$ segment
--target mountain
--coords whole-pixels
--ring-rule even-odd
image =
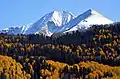
[[[83,30],[88,28],[92,25],[99,25],[104,24],[102,25],[106,24],[110,24],[114,22],[110,20],[98,12],[92,9],[90,9],[88,10],[82,14],[79,15],[79,16],[72,20],[66,25],[65,25],[68,29],[68,27],[70,28],[66,31],[64,32],[68,32],[77,30],[81,29],[80,30],[82,29]]]
[[[99,24],[97,25],[104,24],[109,24],[114,22],[110,20],[98,12],[94,10],[90,9],[88,10],[87,11],[83,13],[78,16],[77,17],[70,12],[66,11],[54,11],[47,14],[34,23],[33,24],[19,27],[12,27],[2,30],[2,32],[10,34],[43,34],[47,36],[50,36],[55,33],[63,33],[79,30],[83,30],[88,28],[92,25]]]
[[[2,33],[15,34],[24,34],[24,33],[28,28],[30,25],[25,25],[21,26],[20,27],[18,26],[13,26],[9,28],[7,28],[1,31]]]
[[[66,24],[73,19],[74,19],[74,15],[71,13],[64,11],[62,12],[54,11],[50,13],[49,13],[44,16],[39,20],[29,27],[25,33],[26,34],[40,33],[44,34],[48,36],[50,36],[55,32],[60,29]]]

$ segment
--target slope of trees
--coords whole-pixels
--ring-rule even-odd
[[[33,35],[35,34],[27,35],[10,35],[1,33],[0,36],[0,77],[3,79],[119,79],[120,77],[120,23],[114,23],[116,24],[106,25],[93,25],[92,27],[85,31],[78,31],[64,34],[58,37],[52,36],[53,37],[49,37],[42,35]]]
[[[23,66],[19,63],[15,61],[15,60],[10,57],[6,56],[0,56],[0,79],[30,79],[31,77],[31,75],[26,73],[23,69],[22,71]]]

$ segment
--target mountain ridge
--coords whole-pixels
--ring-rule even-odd
[[[45,15],[38,20],[34,23],[33,24],[19,27],[11,27],[1,31],[2,32],[10,34],[43,34],[47,36],[51,36],[52,34],[61,32],[64,33],[72,31],[77,31],[75,30],[83,29],[83,30],[88,28],[91,26],[89,25],[99,24],[97,25],[104,24],[110,24],[114,22],[110,20],[98,12],[92,9],[90,9],[81,14],[77,16],[76,16],[70,12],[66,11],[61,11],[63,12],[57,11],[53,11]]]

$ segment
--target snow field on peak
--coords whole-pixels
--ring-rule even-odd
[[[96,25],[106,24],[110,24],[114,22],[110,20],[98,12],[92,9],[90,9],[85,12],[77,16],[77,17],[70,12],[65,11],[59,12],[61,11],[54,11],[49,13],[45,15],[34,23],[30,25],[27,25],[19,27],[14,27],[8,28],[3,30],[2,32],[5,32],[9,34],[43,34],[47,36],[50,36],[55,33],[63,33],[79,30],[84,30],[88,28],[92,25],[98,24]]]

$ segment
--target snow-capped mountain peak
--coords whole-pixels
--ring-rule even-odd
[[[53,11],[51,14],[51,21],[53,21],[54,22],[56,26],[61,26],[65,24],[70,21],[70,20],[74,18],[74,16],[71,12],[65,11]]]
[[[38,33],[42,32],[44,34],[42,31],[47,29],[48,31],[47,36],[49,36],[55,32],[56,32],[56,30],[60,29],[63,25],[67,24],[70,20],[74,19],[74,15],[66,11],[61,12],[57,11],[52,11],[52,12],[47,14],[41,18],[41,19],[34,23],[32,23],[34,24],[29,27],[31,28],[27,28],[29,29],[24,33],[27,34]],[[45,33],[46,35],[46,32]]]
[[[30,25],[25,26],[17,27],[8,28],[2,31],[3,32],[10,34],[39,34],[37,33],[41,34],[41,33],[47,36],[51,36],[53,33],[57,33],[61,32],[64,33],[77,30],[81,29],[83,29],[81,30],[86,29],[90,27],[90,25],[93,25],[98,24],[96,25],[105,24],[109,24],[114,22],[110,20],[98,12],[92,9],[90,9],[86,11],[78,16],[77,17],[70,12],[66,11],[53,11],[45,15],[34,23]]]
[[[104,16],[100,13],[92,9],[89,9],[89,10],[83,13],[84,14],[88,15],[88,17],[84,20],[88,21],[87,20],[89,21],[86,23],[91,24],[99,24],[97,25],[102,24],[109,24],[114,22],[108,19],[108,18]]]
[[[87,10],[85,13],[84,11],[84,15],[86,13],[97,15],[101,16],[102,15],[98,12],[92,9]]]
[[[69,30],[65,31],[67,32],[76,30],[80,29],[84,30],[82,29],[87,29],[88,28],[92,25],[99,25],[104,24],[102,25],[106,24],[110,24],[114,22],[110,20],[98,12],[92,9],[90,9],[88,10],[82,14],[81,14],[77,17],[69,22],[66,26],[69,27]]]

